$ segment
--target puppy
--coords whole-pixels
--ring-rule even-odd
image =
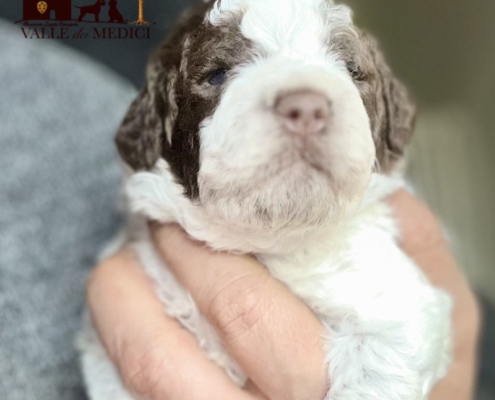
[[[329,0],[222,0],[202,2],[183,15],[172,33],[151,58],[147,70],[147,84],[130,109],[117,135],[117,147],[127,166],[126,193],[135,220],[130,229],[133,246],[146,270],[154,280],[165,310],[196,336],[205,352],[240,386],[246,379],[236,362],[231,359],[189,296],[158,258],[149,238],[145,219],[179,223],[191,237],[207,243],[212,249],[253,254],[280,280],[310,307],[326,327],[329,339],[327,366],[330,387],[326,400],[425,400],[433,386],[448,371],[450,348],[450,301],[447,295],[431,286],[414,262],[396,244],[400,231],[383,198],[404,185],[400,174],[405,148],[411,138],[415,111],[402,84],[394,78],[374,40],[352,23],[350,10]],[[89,324],[82,345],[84,373],[92,400],[128,400],[133,398],[126,392]]]

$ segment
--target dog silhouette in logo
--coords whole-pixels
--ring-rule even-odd
[[[117,1],[115,0],[110,0],[108,4],[109,4],[109,11],[108,9],[109,21],[107,22],[111,22],[124,23],[124,20],[122,15],[118,9],[117,6]]]
[[[95,19],[95,22],[100,22],[99,20],[99,16],[101,9],[101,7],[105,5],[105,1],[103,0],[98,0],[95,4],[87,6],[74,6],[80,9],[80,14],[78,20],[78,21],[82,21],[85,15],[88,14],[93,14]]]

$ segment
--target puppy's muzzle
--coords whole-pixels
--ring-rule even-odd
[[[278,97],[274,110],[281,121],[284,128],[288,132],[302,137],[306,137],[326,131],[329,123],[330,111],[330,101],[323,95],[314,91],[307,90],[303,91],[291,92]]]

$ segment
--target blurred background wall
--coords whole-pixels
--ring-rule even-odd
[[[495,346],[490,343],[495,337],[495,314],[492,310],[495,300],[495,136],[493,132],[495,125],[495,0],[467,0],[346,0],[354,9],[356,22],[377,36],[395,71],[408,85],[416,97],[420,110],[417,130],[411,152],[409,174],[417,189],[442,219],[450,236],[459,260],[469,278],[482,297],[486,308],[485,342],[483,348],[483,387],[493,389],[480,393],[479,399],[494,400]],[[102,62],[138,86],[143,84],[145,60],[150,51],[163,37],[181,10],[194,0],[145,0],[144,15],[147,20],[154,21],[151,40],[67,40],[65,43]],[[22,19],[22,0],[2,0],[0,4],[0,17],[12,22]],[[131,21],[137,18],[137,0],[119,0],[118,6],[125,19]],[[72,0],[73,6],[92,4],[93,0]]]

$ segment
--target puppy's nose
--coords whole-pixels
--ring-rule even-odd
[[[291,132],[303,136],[308,136],[323,131],[327,126],[330,113],[330,104],[328,99],[322,94],[312,91],[300,91],[288,93],[279,98],[276,104],[275,109],[276,114],[280,117],[285,128]]]

